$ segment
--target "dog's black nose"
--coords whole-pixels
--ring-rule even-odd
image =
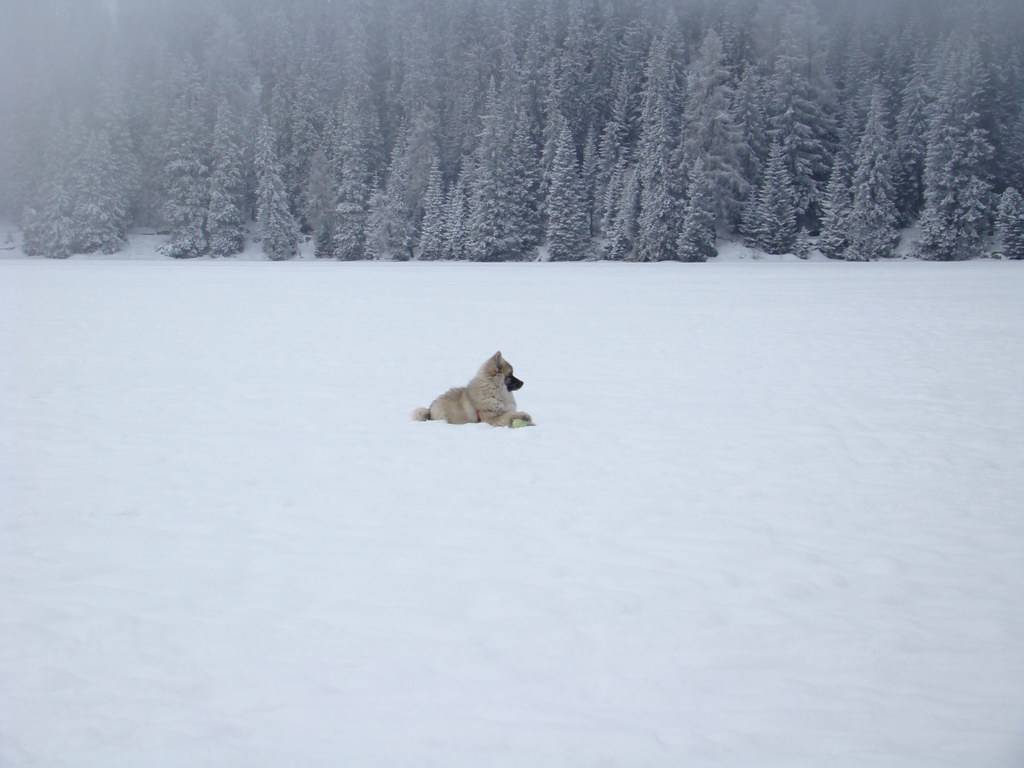
[[[523,386],[524,382],[513,376],[509,376],[506,382],[506,386],[509,391],[514,391],[519,389]]]

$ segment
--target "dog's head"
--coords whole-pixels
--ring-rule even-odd
[[[485,362],[481,369],[481,373],[486,377],[500,383],[509,391],[515,391],[519,389],[523,386],[524,382],[513,375],[513,367],[503,357],[500,351],[499,351]]]

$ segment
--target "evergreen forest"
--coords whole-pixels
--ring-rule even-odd
[[[294,258],[302,242],[324,259],[571,260],[706,261],[722,240],[740,241],[768,253],[808,254],[813,247],[833,259],[874,260],[892,256],[903,232],[913,227],[915,256],[957,261],[1000,252],[1009,258],[1024,258],[1024,6],[1019,0],[359,0],[6,0],[0,18],[0,217],[22,229],[26,254],[58,258],[77,253],[118,252],[130,231],[157,231],[167,238],[162,252],[175,258],[232,257],[255,239],[270,260]]]

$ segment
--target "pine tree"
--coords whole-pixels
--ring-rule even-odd
[[[716,255],[715,202],[711,179],[705,169],[703,158],[698,158],[690,171],[690,182],[688,188],[687,201],[684,211],[682,228],[679,234],[677,248],[680,260],[690,262],[703,262]]]
[[[42,256],[61,259],[70,257],[74,249],[74,233],[71,225],[75,202],[70,187],[71,170],[74,154],[78,151],[79,144],[65,126],[61,126],[54,122],[51,127],[51,133],[47,144],[45,170],[35,206],[29,207],[23,214],[24,241],[23,250],[27,256]]]
[[[580,167],[580,178],[582,201],[586,215],[588,237],[594,237],[599,226],[599,215],[597,210],[600,170],[600,161],[597,150],[597,145],[593,132],[588,132],[587,141],[584,148],[583,161]]]
[[[358,100],[354,92],[350,92],[343,107],[336,119],[332,140],[333,174],[337,184],[337,202],[335,210],[335,231],[333,243],[334,257],[348,261],[366,258],[366,242],[367,214],[372,186],[373,149],[376,123],[367,111],[369,107]]]
[[[591,235],[600,237],[601,253],[641,259],[675,258],[688,204],[684,178],[698,156],[711,180],[718,232],[738,229],[737,210],[754,211],[773,137],[784,146],[801,228],[817,233],[824,251],[843,252],[827,185],[838,152],[852,163],[866,130],[872,88],[880,86],[896,161],[890,177],[901,227],[920,222],[922,256],[959,259],[980,253],[992,229],[996,196],[1008,187],[1024,190],[1024,51],[1019,44],[1020,2],[991,0],[959,9],[949,0],[921,19],[927,0],[911,0],[890,10],[809,0],[440,0],[288,0],[285,7],[220,0],[185,24],[170,23],[183,0],[162,0],[154,14],[115,0],[50,1],[16,4],[22,32],[0,49],[7,72],[0,115],[0,217],[24,216],[28,250],[58,254],[119,247],[131,226],[171,231],[166,253],[181,257],[233,252],[256,206],[255,139],[260,115],[271,123],[289,211],[314,238],[318,257],[365,258],[369,196],[376,190],[373,223],[406,221],[400,231],[389,226],[383,251],[399,258],[436,249],[422,244],[431,164],[437,157],[450,204],[461,164],[470,214],[458,252],[482,259],[528,258],[546,234],[549,193],[564,115],[582,168]],[[68,131],[73,113],[80,113],[64,170],[54,173],[47,149],[51,111]],[[230,110],[234,148],[241,152],[240,192],[223,156],[233,154],[216,122],[223,104]],[[389,173],[395,146],[401,151],[401,174]]]
[[[770,142],[768,134],[768,125],[765,113],[765,80],[752,66],[747,68],[734,93],[731,109],[732,121],[738,130],[737,159],[746,190],[745,202],[755,190],[762,176]],[[737,222],[732,222],[733,231],[737,229]]]
[[[467,189],[469,197],[468,252],[471,258],[478,261],[520,260],[535,243],[536,215],[533,196],[538,181],[529,157],[534,154],[522,115],[516,90],[511,86],[499,95],[493,82],[489,85],[482,130],[471,164],[472,173]]]
[[[595,91],[593,54],[595,46],[594,31],[587,20],[583,0],[568,0],[568,23],[564,41],[558,48],[560,56],[554,62],[556,66],[556,76],[560,84],[560,95],[555,108],[566,118],[573,140],[582,143],[591,124],[595,98]]]
[[[678,168],[674,158],[678,134],[675,110],[677,91],[675,75],[669,54],[670,42],[664,35],[652,47],[645,73],[645,85],[642,98],[641,133],[639,152],[640,211],[636,239],[636,255],[640,261],[676,260],[676,242],[680,221],[680,206],[675,191]]]
[[[244,248],[245,222],[242,207],[242,198],[244,194],[243,159],[236,121],[225,99],[219,107],[214,133],[212,157],[212,169],[209,182],[209,205],[207,214],[208,252],[213,256],[225,257],[239,253]]]
[[[1024,189],[1024,100],[1022,100],[1015,120],[1005,138],[1004,153],[1006,157],[1005,180],[1008,185],[1018,189]],[[1024,81],[1024,72],[1020,78]]]
[[[589,256],[589,233],[588,220],[573,138],[568,123],[563,121],[552,169],[552,177],[547,200],[548,219],[547,236],[551,261],[580,260]]]
[[[401,143],[405,156],[402,161],[405,177],[404,197],[402,204],[410,223],[411,249],[419,244],[419,236],[425,211],[425,198],[433,163],[440,155],[440,120],[439,115],[440,93],[438,71],[437,36],[431,37],[430,28],[434,23],[434,16],[419,10],[413,14],[414,20],[403,46],[401,61],[403,71],[402,91],[399,101],[405,111],[406,129]]]
[[[353,161],[361,165],[366,176],[358,182],[368,190],[372,187],[372,175],[382,174],[389,159],[386,150],[379,95],[380,89],[375,82],[375,73],[372,61],[372,46],[369,36],[369,21],[365,16],[366,8],[358,8],[346,25],[348,33],[342,41],[343,49],[345,92],[342,102],[345,106],[342,129]]]
[[[81,253],[100,251],[108,254],[117,252],[125,244],[125,224],[127,220],[126,200],[122,194],[121,179],[117,176],[118,166],[112,152],[108,135],[103,130],[92,130],[86,132],[80,153],[72,162],[70,185],[73,208],[69,225],[73,239],[73,251]]]
[[[615,162],[615,164],[611,170],[600,201],[601,234],[607,239],[617,212],[621,199],[625,182],[625,173],[628,166],[628,159],[624,156]]]
[[[421,249],[420,258],[426,260],[436,260],[444,257],[445,198],[439,160],[436,157],[431,166],[424,207],[424,214],[420,244]]]
[[[343,173],[338,195],[339,201],[336,207],[336,229],[333,245],[335,257],[341,260],[350,261],[366,258],[366,238],[368,199],[368,185],[362,180],[359,170],[349,166],[349,170]]]
[[[329,110],[324,101],[322,90],[327,78],[328,67],[323,58],[322,48],[317,44],[315,31],[311,28],[306,30],[306,39],[290,91],[288,128],[288,153],[281,157],[283,168],[283,177],[288,190],[289,205],[291,209],[302,213],[303,231],[316,230],[304,216],[305,195],[309,187],[313,160],[325,144],[325,134],[330,121]]]
[[[600,255],[605,259],[618,261],[633,257],[640,201],[639,176],[637,169],[629,166],[624,156],[615,167],[606,198],[606,227]]]
[[[374,259],[392,259],[404,261],[412,257],[415,240],[415,232],[411,212],[408,206],[408,193],[409,169],[407,164],[409,156],[403,143],[395,145],[386,180],[374,193],[369,200],[366,222],[366,238],[367,254]]]
[[[140,164],[137,155],[136,144],[131,131],[131,117],[127,104],[126,65],[112,53],[105,62],[96,109],[93,119],[94,127],[102,136],[103,160],[99,174],[104,178],[105,194],[109,199],[108,210],[114,219],[109,230],[115,235],[101,249],[109,250],[112,244],[119,249],[126,241],[127,234],[137,207],[139,192],[142,185]]]
[[[929,97],[923,54],[918,54],[911,78],[903,90],[901,107],[896,120],[894,187],[896,203],[901,225],[907,225],[919,215],[923,201],[923,185],[924,165],[927,147],[928,109]]]
[[[992,152],[973,100],[980,75],[977,71],[977,60],[969,47],[965,51],[954,52],[947,63],[944,81],[931,116],[925,165],[925,205],[921,220],[922,237],[918,246],[923,257],[938,260],[964,260],[978,255],[982,240],[988,230],[991,205],[990,184],[986,172]]]
[[[299,236],[298,225],[289,208],[287,196],[282,176],[283,170],[275,149],[275,138],[267,120],[262,120],[257,137],[255,166],[258,180],[257,197],[257,217],[263,252],[273,261],[286,260],[296,256]]]
[[[1002,242],[1003,251],[1007,258],[1014,259],[1024,259],[1024,199],[1015,188],[1009,187],[1003,192],[998,210],[997,223],[997,232]]]
[[[539,244],[543,235],[540,192],[541,187],[540,150],[531,130],[529,113],[520,105],[515,108],[513,115],[513,131],[507,169],[510,191],[508,202],[508,214],[512,223],[512,247],[524,255]]]
[[[841,151],[835,156],[829,181],[822,204],[822,226],[817,245],[819,250],[828,257],[836,259],[841,258],[849,244],[848,221],[853,204],[852,179],[852,168],[845,152]]]
[[[873,260],[890,256],[899,240],[899,224],[892,181],[893,155],[890,137],[884,121],[882,94],[877,91],[872,99],[866,127],[855,161],[856,165],[853,182],[854,195],[846,226],[849,243],[844,256],[851,260]]]
[[[793,4],[783,24],[782,40],[776,61],[772,100],[773,110],[770,120],[772,139],[781,143],[791,175],[796,211],[802,223],[809,226],[816,225],[821,200],[829,172],[828,158],[832,154],[831,141],[836,129],[825,108],[831,99],[831,84],[825,79],[816,48],[820,43],[813,6],[805,0]]]
[[[716,216],[723,226],[738,224],[743,201],[749,193],[749,186],[743,175],[740,160],[741,133],[734,122],[731,107],[735,99],[730,72],[725,66],[721,39],[712,28],[705,36],[698,57],[691,67],[687,79],[686,107],[683,114],[683,148],[686,157],[703,157],[705,173],[708,175]]]
[[[771,145],[765,174],[757,194],[748,209],[744,222],[744,233],[748,244],[771,254],[793,253],[796,244],[798,232],[797,223],[796,196],[783,145],[775,140]]]
[[[189,58],[178,63],[173,73],[175,93],[165,138],[166,156],[163,172],[163,185],[167,192],[164,207],[164,216],[171,228],[171,239],[162,249],[163,254],[176,258],[194,258],[207,254],[208,244],[206,225],[209,206],[209,169],[205,155],[202,86],[196,66]]]
[[[464,172],[460,170],[458,178],[452,186],[446,199],[443,238],[443,258],[451,260],[463,260],[470,257],[467,249],[469,208],[468,196]]]
[[[336,212],[337,204],[336,185],[330,161],[322,147],[315,152],[309,162],[309,171],[303,194],[302,217],[313,234],[316,258],[334,258],[334,238],[336,226]]]
[[[636,124],[636,95],[632,89],[634,82],[639,80],[639,76],[627,71],[625,67],[621,66],[616,71],[614,77],[614,98],[610,115],[602,131],[598,146],[598,155],[600,162],[600,170],[598,178],[599,189],[606,190],[611,181],[611,175],[623,154],[629,151],[631,140]],[[609,219],[602,215],[602,228],[607,226]]]

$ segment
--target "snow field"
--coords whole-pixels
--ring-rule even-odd
[[[702,265],[10,261],[0,262],[0,476],[4,501],[0,515],[0,765],[9,766],[698,766],[1015,766],[1024,758],[1024,482],[1019,468],[1024,446],[1024,271],[1010,263],[721,263]],[[410,410],[467,379],[494,349],[502,349],[526,383],[516,398],[539,426],[516,430],[407,421]]]

